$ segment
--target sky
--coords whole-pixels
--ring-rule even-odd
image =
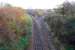
[[[0,3],[8,3],[12,5],[13,6],[21,7],[25,9],[50,9],[54,8],[60,4],[61,4],[66,0],[0,0]],[[70,1],[75,1],[75,0],[67,0]]]

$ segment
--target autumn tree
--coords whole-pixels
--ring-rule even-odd
[[[9,50],[24,50],[24,48],[25,48],[29,45],[29,41],[28,43],[29,39],[30,36],[32,32],[31,28],[32,30],[32,18],[26,13],[24,9],[17,7],[11,7],[7,6],[5,7],[0,7],[0,17],[1,21],[0,19],[0,24],[1,28],[0,26],[0,32],[3,30],[2,34],[3,32],[3,34],[0,35],[3,37],[0,37],[0,47],[1,45],[0,49],[1,48]],[[1,40],[4,39],[4,41]],[[3,29],[3,28],[4,28],[5,29]],[[8,43],[9,43],[9,44],[8,45]]]

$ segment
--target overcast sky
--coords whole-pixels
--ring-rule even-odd
[[[5,3],[8,3],[14,6],[23,7],[21,8],[28,9],[37,9],[35,8],[40,9],[51,9],[55,7],[60,4],[61,4],[66,0],[0,0],[0,4],[1,2]],[[70,1],[75,1],[73,0],[67,0]]]

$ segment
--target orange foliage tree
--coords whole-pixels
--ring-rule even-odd
[[[17,50],[23,50],[24,47],[25,47],[25,44],[27,45],[28,43],[27,42],[28,40],[24,38],[27,38],[26,34],[27,35],[27,29],[28,29],[28,27],[30,27],[29,29],[31,29],[31,25],[33,24],[31,23],[31,17],[24,11],[24,9],[18,8],[17,7],[2,7],[2,8],[0,8],[0,18],[1,20],[0,20],[0,25],[1,26],[0,29],[6,30],[2,32],[2,34],[0,33],[1,36],[3,37],[0,37],[0,40],[3,38],[3,39],[6,39],[4,41],[3,40],[0,42],[0,44],[3,44],[4,48],[8,48],[9,46],[10,48],[14,48],[14,49],[7,49],[7,50],[15,50],[15,49]],[[11,43],[8,45],[8,43]],[[19,49],[16,49],[16,48],[19,48]],[[2,27],[1,25],[3,25]],[[4,43],[1,43],[4,42]],[[6,40],[8,40],[6,41]],[[12,41],[10,42],[10,41]],[[20,44],[22,44],[20,45]],[[7,46],[8,45],[8,47]],[[30,18],[30,19],[29,19]],[[3,25],[4,24],[4,25]],[[3,28],[4,28],[4,29]],[[0,31],[1,31],[1,30]],[[31,31],[30,31],[31,32]],[[10,40],[10,41],[9,40]],[[8,42],[9,41],[9,42]],[[26,42],[26,43],[25,42]],[[1,46],[2,47],[2,46]],[[10,46],[11,46],[11,47]],[[20,47],[21,47],[21,48]]]

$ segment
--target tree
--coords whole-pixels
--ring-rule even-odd
[[[3,37],[0,37],[0,45],[3,49],[12,50],[16,50],[14,49],[19,50],[24,50],[24,48],[26,48],[29,44],[29,39],[32,32],[31,30],[32,28],[32,20],[31,16],[30,16],[26,13],[25,13],[24,9],[16,7],[1,7],[0,10],[0,20],[1,18],[0,23],[1,24],[2,24],[1,21],[2,22],[5,23],[3,27],[1,29],[6,30],[2,32],[4,33],[0,35]],[[4,39],[3,41],[1,40]],[[3,21],[4,21],[5,22],[3,22]],[[6,27],[5,28],[5,26],[6,26]],[[3,28],[4,28],[5,29],[3,29]],[[8,45],[8,43],[9,43],[9,44]]]
[[[59,5],[59,7],[54,9],[56,13],[64,16],[64,15],[69,16],[74,16],[75,12],[75,3],[73,2],[70,3],[69,1],[65,1],[62,5]]]
[[[74,38],[75,39],[74,35],[75,36],[74,32],[75,33],[74,29],[75,31],[75,14],[74,16],[75,12],[75,3],[65,2],[63,4],[56,8],[54,10],[55,16],[53,13],[53,16],[50,15],[46,18],[49,28],[50,31],[53,32],[53,37],[54,41],[53,41],[55,45],[53,46],[55,46],[57,50],[62,50],[63,47],[64,49],[65,50],[66,50],[71,49],[69,50],[73,49],[74,50],[75,49],[74,45],[75,45],[74,41],[75,42]]]

